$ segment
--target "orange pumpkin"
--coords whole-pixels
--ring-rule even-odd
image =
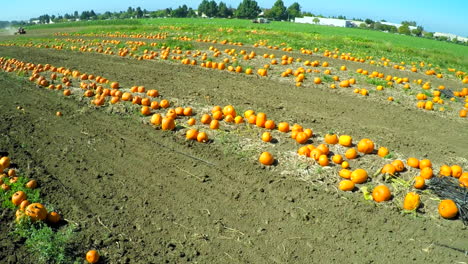
[[[335,134],[326,134],[325,137],[325,142],[328,144],[334,145],[338,143],[338,136]]]
[[[339,144],[343,146],[348,147],[352,146],[352,137],[348,135],[341,135],[339,138]]]
[[[170,117],[165,117],[164,119],[163,117],[161,124],[161,128],[164,130],[174,130],[175,128],[175,123],[174,118]]]
[[[87,252],[86,257],[87,262],[92,263],[96,263],[98,262],[100,257],[98,252],[95,250],[91,250]]]
[[[260,155],[259,160],[259,162],[264,165],[268,165],[268,166],[273,164],[274,162],[274,158],[272,154],[268,152],[264,152]]]
[[[363,138],[365,139],[360,140],[357,146],[359,152],[366,154],[371,154],[374,150],[374,145],[373,141],[367,138]]]
[[[20,205],[22,201],[26,200],[27,197],[25,192],[21,191],[18,191],[14,193],[11,199],[12,203],[16,206]]]
[[[25,210],[25,214],[31,218],[31,221],[41,221],[47,218],[47,211],[45,207],[42,204],[38,203],[33,203],[29,205],[28,205]]]
[[[458,208],[454,201],[449,199],[447,200],[442,200],[439,205],[438,208],[439,213],[443,218],[450,219],[456,217],[458,213]]]
[[[367,171],[366,171],[363,169],[355,169],[351,174],[350,178],[353,182],[358,184],[363,183],[366,181],[367,181],[368,177]]]
[[[341,181],[340,181],[339,185],[339,189],[343,191],[352,191],[355,187],[355,183],[350,180],[343,180]]]
[[[381,185],[377,186],[373,189],[372,194],[373,200],[377,202],[381,202],[390,200],[391,196],[391,193],[388,187],[384,185]]]
[[[197,136],[197,141],[203,143],[208,142],[208,135],[204,132],[199,132]]]
[[[420,205],[420,195],[414,192],[409,192],[405,197],[403,204],[403,209],[406,210],[413,211],[411,210],[416,210]]]

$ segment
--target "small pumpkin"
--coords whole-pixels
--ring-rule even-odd
[[[20,204],[19,209],[20,207],[20,210],[24,211],[29,204],[30,206],[30,202],[27,200],[23,200]]]
[[[259,162],[264,165],[272,165],[274,162],[274,158],[272,154],[268,152],[264,152],[260,155],[259,160]]]
[[[363,138],[365,139],[360,140],[357,146],[359,152],[366,154],[371,154],[374,150],[374,145],[373,141],[367,138]]]
[[[203,143],[207,142],[208,140],[208,135],[204,132],[199,132],[197,136],[197,141]]]
[[[454,201],[449,199],[447,200],[442,200],[439,205],[438,208],[439,213],[443,218],[450,219],[456,217],[458,213],[458,208]]]
[[[264,132],[262,135],[261,140],[262,138],[262,141],[266,142],[270,142],[272,140],[272,136],[271,133],[267,132]]]
[[[161,128],[164,130],[174,130],[175,128],[175,123],[174,118],[170,117],[165,117],[164,119],[163,117],[161,124]]]
[[[90,263],[96,263],[98,262],[100,257],[99,253],[95,250],[91,250],[86,253],[86,261]]]
[[[190,129],[188,130],[187,130],[186,134],[186,138],[188,139],[195,140],[197,139],[198,131],[197,129]]]
[[[343,146],[348,147],[352,146],[352,137],[348,135],[341,135],[339,138],[339,144]]]
[[[326,134],[325,137],[325,142],[328,144],[334,145],[338,143],[338,136],[335,134]]]
[[[372,194],[373,200],[377,202],[381,202],[390,200],[391,196],[391,193],[388,187],[384,185],[381,185],[377,186],[373,189]]]
[[[368,172],[363,169],[355,169],[351,174],[350,179],[355,183],[360,184],[366,182],[368,178]]]
[[[161,125],[162,119],[161,115],[158,113],[156,114],[155,114],[151,117],[151,121],[150,119],[151,124],[156,125]]]
[[[50,223],[54,223],[52,224],[58,223],[61,219],[61,215],[56,212],[49,212],[47,215],[47,221]]]
[[[389,150],[385,147],[380,147],[378,150],[377,155],[383,158],[384,157],[388,155],[389,154]]]
[[[355,183],[350,180],[343,180],[341,181],[340,181],[339,185],[339,189],[343,191],[352,191],[355,187]]]
[[[26,200],[27,197],[25,192],[21,191],[18,191],[14,193],[11,199],[12,203],[16,206],[20,205],[22,201]]]
[[[414,192],[409,192],[405,197],[403,204],[403,209],[406,210],[413,211],[411,210],[416,210],[420,205],[420,195]]]
[[[26,215],[28,215],[31,219],[33,221],[41,221],[47,218],[47,211],[45,207],[42,204],[38,203],[33,203],[29,205],[28,205],[25,210]]]

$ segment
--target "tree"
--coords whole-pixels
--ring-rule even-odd
[[[293,19],[301,16],[301,9],[300,5],[296,2],[295,2],[289,6],[287,10],[287,12],[289,19]]]
[[[368,18],[367,19],[366,18],[364,22],[368,25],[370,25],[374,23],[374,21]]]
[[[79,18],[79,14],[78,11],[74,11],[73,17],[76,19]]]
[[[432,32],[424,32],[423,36],[424,34],[424,37],[429,38],[433,38],[434,37],[434,33]]]
[[[416,27],[417,25],[418,24],[414,21],[402,21],[401,24],[403,25],[412,26]]]
[[[184,4],[183,6],[179,6],[178,8],[173,10],[171,15],[173,16],[171,17],[179,17],[177,18],[187,17],[188,13],[188,7]]]
[[[419,26],[415,29],[411,30],[411,33],[417,36],[422,36],[423,28],[420,26]]]
[[[139,7],[137,7],[135,13],[137,18],[142,18],[143,16],[143,12],[141,8]]]
[[[243,0],[239,5],[236,11],[235,12],[235,16],[238,18],[245,18],[250,19],[255,18],[260,14],[261,10],[258,5],[258,3],[254,0]]]
[[[220,2],[218,6],[218,16],[223,18],[227,18],[232,16],[233,14],[232,10],[229,8],[227,6],[224,2]]]
[[[398,30],[398,31],[400,34],[409,35],[411,34],[411,32],[408,25],[403,25],[399,27]]]
[[[320,22],[320,19],[316,17],[313,19],[313,21],[316,25],[317,24]]]
[[[361,28],[367,28],[367,24],[366,23],[362,23],[358,26]]]
[[[283,20],[287,19],[287,15],[286,8],[282,0],[277,0],[274,4],[272,8],[266,12],[265,11],[265,16],[272,19],[277,20]]]

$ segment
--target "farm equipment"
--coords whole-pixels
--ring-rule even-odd
[[[17,35],[26,34],[26,32],[24,28],[20,27],[21,28],[17,28],[19,29],[13,34]]]

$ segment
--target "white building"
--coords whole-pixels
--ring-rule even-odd
[[[384,25],[395,26],[397,28],[401,27],[403,25],[401,24],[394,23],[388,22],[383,22],[375,21],[378,22]],[[416,29],[418,27],[412,26],[408,26],[410,30]]]
[[[337,19],[327,18],[313,17],[305,16],[302,18],[295,18],[295,22],[298,23],[303,23],[314,24],[331,26],[340,27],[351,27],[355,26],[349,20]]]
[[[456,39],[463,42],[468,42],[468,38],[459,36],[454,34],[448,33],[435,32],[434,35],[434,37],[446,37],[450,40]]]

